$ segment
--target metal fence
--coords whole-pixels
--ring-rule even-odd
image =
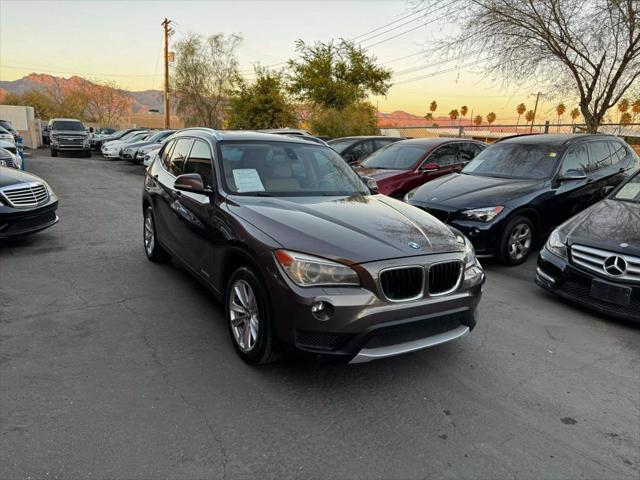
[[[472,138],[490,142],[506,137],[521,134],[562,133],[566,134],[575,133],[584,133],[587,125],[581,124],[555,124],[548,121],[543,124],[497,125],[477,125],[424,126],[384,127],[380,128],[383,135],[418,138],[435,137],[461,137]],[[599,132],[637,140],[640,144],[640,123],[632,123],[630,124],[604,124],[599,127]]]

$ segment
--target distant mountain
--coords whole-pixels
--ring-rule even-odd
[[[67,88],[71,89],[85,83],[93,83],[88,80],[78,76],[74,76],[67,78],[46,74],[32,73],[20,79],[11,81],[0,81],[0,102],[7,93],[21,94],[27,91],[34,90],[41,90],[55,86],[57,83],[62,88]],[[133,113],[143,113],[151,109],[155,109],[163,113],[163,98],[162,91],[156,90],[132,91],[123,90],[126,94],[131,96],[134,100],[131,108]]]

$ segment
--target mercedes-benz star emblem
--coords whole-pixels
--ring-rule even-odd
[[[609,256],[605,261],[603,267],[606,273],[613,276],[619,276],[625,273],[627,268],[627,262],[622,257],[618,256]]]
[[[408,246],[414,249],[419,249],[420,247],[420,245],[418,243],[414,242],[410,242],[409,241]]]

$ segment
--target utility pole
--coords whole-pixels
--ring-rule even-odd
[[[164,125],[165,129],[170,129],[170,118],[169,95],[169,46],[168,48],[169,41],[169,37],[173,30],[170,26],[171,22],[169,19],[165,18],[161,24],[164,30],[164,112],[165,116]]]
[[[540,91],[536,93],[538,94],[533,94],[531,95],[536,95],[536,100],[534,110],[534,114],[532,122],[530,128],[530,132],[529,132],[531,135],[533,128],[533,124],[534,124],[537,113],[538,106],[540,97],[541,97],[542,93]]]

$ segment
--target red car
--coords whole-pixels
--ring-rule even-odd
[[[451,173],[458,172],[470,161],[486,147],[485,143],[468,139],[452,138],[425,138],[399,141],[383,148],[375,152],[365,159],[355,170],[362,176],[370,177],[376,180],[379,192],[392,197],[401,198],[409,191],[435,178]]]

